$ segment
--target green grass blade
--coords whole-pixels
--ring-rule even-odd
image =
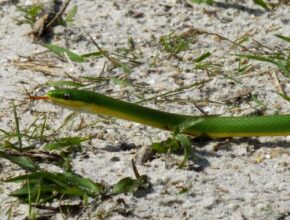
[[[288,67],[287,68],[287,63],[284,63],[287,61],[283,60],[278,60],[277,59],[276,64],[278,67],[282,72],[285,76],[290,77],[290,73]]]
[[[290,43],[290,37],[282,36],[284,35],[275,34],[275,36],[285,41]]]
[[[253,0],[255,4],[256,4],[264,8],[265,9],[270,10],[270,9],[267,4],[264,0]]]
[[[41,143],[43,143],[43,142],[45,138],[44,134],[46,126],[46,118],[47,120],[46,115],[44,115],[44,119],[43,123],[41,127],[39,138]]]
[[[116,77],[112,77],[111,79],[112,83],[116,84],[114,85],[128,86],[132,86],[132,83],[128,80],[120,79]]]
[[[180,147],[179,142],[173,137],[174,138],[169,138],[166,140],[161,142],[153,143],[152,142],[151,148],[157,152],[160,153],[166,153],[170,151],[171,152],[176,152]]]
[[[187,160],[188,160],[192,152],[191,142],[190,141],[188,137],[188,136],[182,134],[178,134],[175,138],[179,141],[182,146],[184,150],[184,158],[182,162],[180,163],[179,167],[182,168]]]
[[[77,54],[65,48],[63,48],[59,46],[51,44],[42,44],[43,47],[45,47],[56,54],[62,57],[65,55],[63,54],[67,54],[68,58],[73,61],[75,62],[79,62],[79,63],[87,61],[86,60],[86,59],[80,55]]]
[[[58,174],[58,176],[61,176],[67,184],[67,185],[71,185],[77,189],[78,189],[84,192],[89,195],[94,196],[95,196],[101,193],[103,189],[103,186],[100,184],[96,183],[91,180],[90,179],[81,177],[73,173],[68,172],[64,172],[66,173]],[[78,194],[81,196],[85,195],[84,194],[83,192],[82,194]]]
[[[33,172],[35,173],[26,174],[11,178],[7,179],[6,178],[4,182],[22,182],[27,180],[28,179],[32,182],[33,180],[36,181],[41,177],[42,177],[41,173],[43,172]]]
[[[214,3],[214,0],[191,0],[192,3],[197,3],[198,4],[205,3],[211,5]]]
[[[13,110],[15,122],[16,128],[16,134],[18,138],[19,146],[19,148],[22,148],[22,137],[20,132],[19,119],[17,115],[16,107],[15,106],[14,101],[13,103]]]
[[[20,23],[28,23],[32,25],[36,22],[37,17],[41,11],[45,7],[41,4],[35,4],[30,6],[24,7],[16,6],[18,11],[22,11],[20,12],[24,13],[24,20],[20,21]]]
[[[69,10],[65,19],[66,24],[67,23],[69,23],[73,22],[77,12],[78,8],[75,4],[70,11]]]
[[[1,131],[5,136],[9,136],[12,135],[8,132],[2,129],[0,129],[0,133]]]
[[[284,94],[280,93],[277,94],[287,101],[290,102],[290,97]]]
[[[194,58],[194,62],[200,62],[204,60],[210,56],[211,56],[211,53],[209,52],[207,52],[203,54],[195,59]]]
[[[0,157],[4,158],[16,164],[25,170],[27,170],[34,171],[38,169],[38,165],[35,164],[29,157],[23,156],[16,156],[10,155],[4,152],[0,152]]]
[[[285,76],[290,77],[290,72],[288,67],[289,63],[289,60],[285,59],[285,58],[278,55],[276,55],[265,57],[256,55],[246,54],[239,54],[241,55],[236,55],[239,57],[251,59],[259,61],[266,62],[276,65],[282,72]]]
[[[45,147],[45,149],[50,150],[61,150],[66,147],[68,147],[74,145],[79,145],[80,143],[90,139],[90,137],[72,137],[68,138],[62,138],[58,140],[54,143],[47,144]]]
[[[123,193],[132,192],[136,189],[136,186],[137,180],[133,179],[129,177],[126,177],[122,179],[116,183],[113,187],[112,192],[115,194]]]
[[[69,81],[58,81],[54,82],[50,82],[46,84],[49,86],[56,87],[63,87],[65,86],[77,88],[83,87],[86,85],[77,82]]]
[[[236,55],[239,57],[251,59],[259,61],[267,62],[271,63],[276,64],[274,61],[268,58],[262,56],[249,54],[238,54],[240,55]]]

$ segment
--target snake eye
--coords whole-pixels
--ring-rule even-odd
[[[69,100],[70,98],[70,94],[64,94],[63,98],[66,100]]]

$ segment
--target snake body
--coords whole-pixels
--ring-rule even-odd
[[[194,116],[171,113],[158,110],[127,102],[107,96],[97,93],[83,90],[69,89],[58,89],[49,91],[47,94],[48,99],[53,103],[57,105],[77,111],[112,116],[118,118],[136,122],[158,128],[172,131],[181,125],[188,123],[190,125],[182,132],[195,136],[200,136],[202,135],[215,138],[232,137],[270,136],[283,136],[290,135],[290,114],[280,115],[258,116],[240,116],[236,117],[220,116]]]

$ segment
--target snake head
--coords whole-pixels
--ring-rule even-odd
[[[55,89],[57,90],[52,90],[47,93],[47,96],[50,101],[57,105],[68,108],[73,109],[78,108],[83,105],[82,98],[78,93],[77,90],[69,89]]]

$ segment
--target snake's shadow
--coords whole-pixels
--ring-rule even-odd
[[[205,137],[199,137],[191,140],[193,149],[193,152],[189,159],[190,163],[187,169],[198,172],[202,172],[205,169],[211,165],[210,160],[211,157],[215,157],[218,158],[223,156],[224,151],[230,152],[233,146],[239,147],[239,145],[243,145],[240,147],[245,147],[244,144],[247,146],[251,146],[251,150],[255,150],[252,153],[261,148],[276,148],[278,147],[286,149],[289,148],[290,150],[290,144],[285,140],[280,140],[274,139],[270,141],[265,141],[261,142],[258,138],[248,138],[244,137],[240,138],[230,138],[216,139],[212,139]],[[140,147],[132,143],[122,143],[118,145],[108,145],[103,149],[109,152],[117,152],[130,150],[136,148]],[[209,144],[214,143],[216,147],[213,149],[205,149]],[[229,156],[233,158],[235,157],[234,153]],[[180,151],[180,155],[184,154]],[[150,160],[154,160],[153,156]],[[251,152],[248,153],[251,154]]]
[[[285,140],[276,140],[272,141],[262,142],[257,138],[235,138],[237,139],[232,139],[231,142],[237,144],[247,143],[253,145],[255,150],[259,149],[263,147],[272,148],[280,147],[285,148],[290,148],[289,142]]]
[[[230,151],[231,145],[241,145],[246,144],[249,146],[253,146],[253,151],[257,150],[261,148],[278,148],[278,147],[286,149],[290,149],[290,145],[288,141],[284,140],[277,140],[262,142],[257,138],[244,137],[240,138],[236,138],[214,139],[210,139],[198,138],[192,139],[192,143],[194,150],[194,152],[192,158],[194,158],[194,162],[199,166],[199,170],[197,171],[203,171],[206,167],[210,166],[210,161],[206,158],[215,157],[219,157],[223,156],[218,152],[224,150]],[[218,146],[216,149],[211,151],[207,149],[204,149],[208,144],[213,141],[214,141],[216,146]]]
[[[226,2],[228,3],[220,2],[215,2],[215,6],[219,8],[226,9],[234,9],[239,11],[243,11],[251,15],[259,16],[263,15],[266,11],[267,10],[258,9],[254,9],[246,6],[242,4],[232,3]]]

